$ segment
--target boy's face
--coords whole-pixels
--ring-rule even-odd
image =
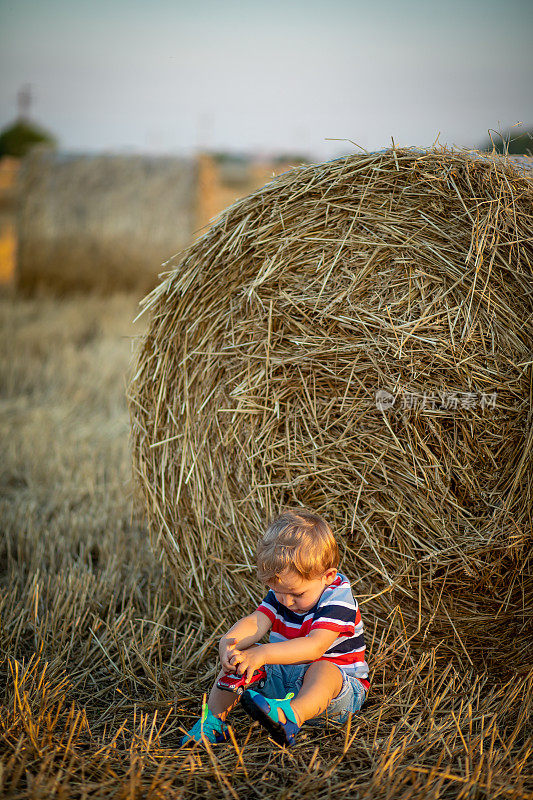
[[[279,580],[273,579],[266,584],[274,593],[278,601],[287,608],[299,614],[303,614],[310,610],[317,602],[325,588],[332,583],[338,573],[336,569],[330,568],[320,577],[308,580],[304,579],[297,573],[291,570],[287,570],[280,576]]]

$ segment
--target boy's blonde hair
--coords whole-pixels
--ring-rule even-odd
[[[322,575],[328,568],[338,568],[339,556],[338,546],[333,533],[327,522],[321,516],[300,508],[293,508],[285,511],[272,521],[258,544],[256,555],[259,580],[264,583],[278,578],[287,569],[291,569],[307,580],[311,580]]]

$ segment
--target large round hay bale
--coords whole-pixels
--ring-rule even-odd
[[[150,528],[171,563],[183,591],[192,586],[191,601],[215,625],[222,607],[246,608],[261,594],[254,577],[254,545],[269,518],[287,504],[307,506],[327,516],[342,538],[345,571],[356,577],[356,592],[379,594],[368,606],[382,618],[399,603],[408,634],[440,636],[466,659],[497,658],[524,647],[524,629],[531,622],[531,577],[527,568],[532,542],[533,456],[532,382],[533,298],[532,183],[502,158],[437,149],[425,152],[397,149],[292,169],[229,208],[144,302],[150,318],[130,387],[134,464],[147,505]]]
[[[196,222],[197,167],[194,161],[185,158],[130,155],[72,155],[42,151],[30,154],[23,160],[19,183],[20,205],[18,228],[17,284],[21,289],[31,291],[42,286],[56,291],[111,290],[136,290],[142,295],[157,284],[161,265],[173,254],[184,249],[191,243]]]

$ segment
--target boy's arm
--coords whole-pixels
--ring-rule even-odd
[[[310,662],[318,660],[338,636],[338,632],[322,629],[314,629],[307,636],[277,643],[269,643],[241,651],[232,657],[233,668],[240,675],[247,673],[247,679],[250,680],[255,669],[266,664],[295,664],[303,662]]]
[[[222,666],[227,669],[233,669],[229,663],[228,656],[228,649],[231,648],[240,650],[244,650],[259,641],[270,630],[272,623],[267,616],[258,610],[237,621],[221,639],[219,645],[220,660],[222,661]]]
[[[261,645],[262,655],[265,664],[291,664],[318,660],[328,649],[339,635],[337,631],[322,629],[314,629],[306,636],[282,642]]]

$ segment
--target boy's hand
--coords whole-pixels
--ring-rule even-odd
[[[254,672],[265,664],[264,653],[264,649],[262,645],[251,647],[244,651],[236,651],[230,660],[233,669],[237,674],[242,675],[246,672],[246,679],[248,683],[251,679]]]
[[[227,638],[223,637],[220,641],[219,646],[219,654],[222,666],[225,671],[230,673],[234,672],[234,668],[230,662],[232,657],[236,654],[242,652],[236,649],[237,638]]]

